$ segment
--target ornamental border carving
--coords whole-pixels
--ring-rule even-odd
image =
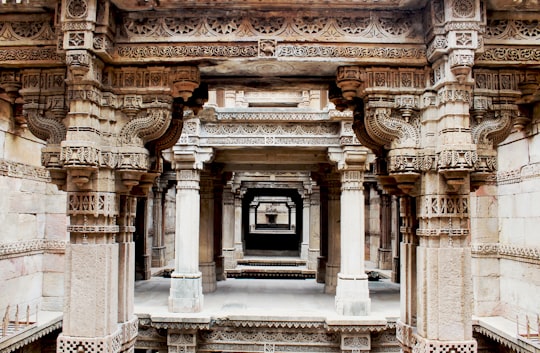
[[[530,164],[511,170],[502,171],[498,171],[496,175],[496,179],[497,185],[503,185],[519,183],[531,179],[536,179],[540,178],[540,163],[533,163],[535,164]]]
[[[27,256],[32,254],[51,253],[64,253],[68,242],[63,240],[43,239],[34,239],[32,240],[15,242],[5,243],[0,243],[0,260],[3,259],[22,256]]]
[[[5,176],[19,178],[44,182],[51,182],[49,171],[43,167],[39,167],[17,162],[4,159],[0,159],[0,176]]]
[[[493,257],[501,259],[501,258],[505,259],[514,260],[540,265],[540,248],[520,246],[512,244],[490,243],[471,244],[471,252],[473,257]]]
[[[540,62],[540,48],[536,47],[512,47],[490,46],[486,46],[483,52],[475,57],[475,62],[478,64],[487,64],[491,63],[502,64],[515,64],[536,63]]]
[[[52,47],[3,47],[0,51],[0,62],[13,63],[18,65],[22,65],[25,63],[31,63],[42,62],[58,64],[62,64],[64,60],[57,50],[56,46]]]
[[[276,58],[348,58],[363,61],[369,60],[388,61],[407,59],[411,64],[422,65],[427,63],[425,48],[421,45],[405,47],[401,46],[369,47],[362,45],[352,45],[344,46],[332,44],[282,44],[278,43],[274,53]],[[120,44],[116,46],[114,57],[121,60],[181,59],[185,58],[202,57],[247,58],[259,58],[259,50],[258,43],[247,42],[228,45],[217,43],[192,43],[188,44],[180,43],[174,45],[162,44],[153,45],[139,44],[128,45]]]

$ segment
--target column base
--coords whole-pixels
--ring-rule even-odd
[[[326,266],[325,281],[325,287],[324,289],[325,293],[330,294],[334,294],[336,293],[337,281],[338,273],[340,269],[340,265],[328,264],[328,262]]]
[[[166,266],[165,252],[165,248],[166,247],[163,246],[159,247],[153,247],[152,249],[152,253],[151,266],[154,267],[162,267]]]
[[[210,293],[215,291],[217,286],[216,281],[216,267],[214,262],[210,262],[206,263],[200,263],[199,268],[202,274],[202,287],[203,293]]]
[[[348,275],[339,273],[337,277],[337,282],[335,302],[337,314],[348,316],[365,316],[370,314],[370,307],[371,301],[369,297],[368,279],[366,275]]]
[[[309,249],[308,252],[307,266],[308,270],[317,270],[318,261],[319,253],[319,249]]]
[[[244,244],[235,244],[234,254],[234,258],[235,260],[242,259],[244,258],[243,245]]]
[[[309,244],[305,243],[302,243],[300,247],[300,257],[302,260],[306,260],[306,262],[308,261],[309,251]]]
[[[224,269],[225,271],[235,269],[237,265],[237,262],[235,258],[235,249],[233,248],[229,248],[225,249],[225,248],[221,250],[223,255],[224,261]]]
[[[170,295],[168,300],[169,304],[169,312],[197,312],[201,311],[203,305],[202,280],[202,273],[186,274],[181,274],[174,271],[171,276],[171,282]]]
[[[379,248],[378,251],[378,268],[381,270],[391,270],[392,268],[392,251],[391,249],[387,249]]]

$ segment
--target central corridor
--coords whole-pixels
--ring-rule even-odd
[[[217,291],[205,294],[205,301],[202,311],[198,313],[182,314],[168,312],[167,302],[170,286],[170,279],[161,277],[153,277],[149,280],[135,282],[135,313],[140,317],[152,316],[153,320],[166,321],[174,320],[181,317],[185,320],[200,318],[232,318],[240,316],[255,319],[278,317],[282,316],[291,320],[319,318],[321,320],[330,319],[337,316],[334,305],[335,295],[324,293],[324,284],[317,283],[314,279],[301,280],[261,279],[229,279],[217,283]],[[372,302],[372,310],[369,316],[355,317],[355,320],[369,321],[378,319],[391,321],[399,317],[399,284],[384,280],[369,282],[370,295]]]

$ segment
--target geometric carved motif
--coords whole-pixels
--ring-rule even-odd
[[[97,192],[86,192],[82,193],[68,193],[68,207],[67,214],[70,215],[85,215],[83,214],[98,216],[98,215],[111,216],[117,216],[118,212],[115,193]]]
[[[468,196],[455,196],[438,195],[434,196],[426,196],[424,203],[425,205],[420,214],[421,217],[442,217],[446,216],[459,217],[468,217],[469,209],[469,200]]]

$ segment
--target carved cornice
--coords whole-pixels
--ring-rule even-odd
[[[532,179],[536,179],[540,178],[540,163],[533,163],[521,167],[516,169],[510,170],[498,171],[496,180],[498,185],[503,185],[516,183],[520,183],[525,180]]]

